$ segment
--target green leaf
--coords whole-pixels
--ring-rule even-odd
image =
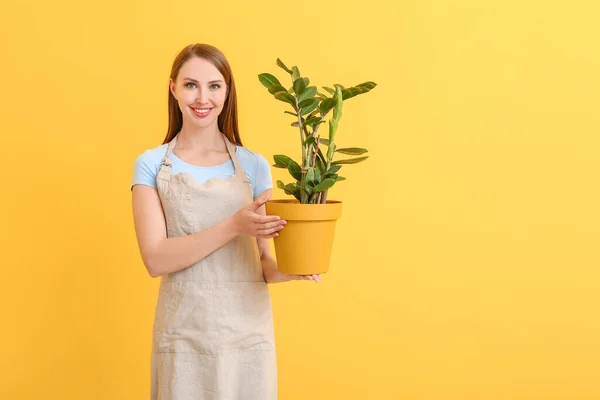
[[[301,201],[300,189],[301,188],[297,185],[296,184],[293,192],[293,196],[299,201]]]
[[[344,90],[343,91],[343,98],[344,100],[355,96],[366,92],[367,90],[364,92],[363,91],[361,88],[355,87],[354,87]]]
[[[310,116],[307,118],[306,125],[313,127],[313,129],[318,125],[321,123],[325,122],[325,120],[318,116]]]
[[[298,96],[298,102],[304,101],[306,99],[312,98],[315,96],[317,89],[315,86],[308,86],[310,87],[306,87],[302,94]]]
[[[271,74],[267,73],[263,73],[258,76],[261,83],[268,89],[272,86],[276,84],[282,85],[281,84],[277,78]]]
[[[309,125],[315,128],[320,124],[326,122],[326,120],[319,117],[311,117],[312,113],[307,116],[307,123],[310,119],[311,120]],[[317,111],[318,113],[318,110],[312,110],[314,111],[312,112]]]
[[[370,82],[365,82],[353,87],[343,90],[343,98],[344,100],[358,95],[366,93],[373,89],[373,88],[377,86],[376,83],[369,81]]]
[[[342,154],[353,155],[359,155],[368,152],[368,150],[363,148],[359,148],[354,147],[350,148],[343,148],[337,149],[334,151]]]
[[[323,178],[319,167],[315,167],[317,168],[314,168],[314,181],[315,185],[317,185],[321,182]]]
[[[309,146],[315,143],[315,138],[314,136],[310,136],[306,139],[305,144],[307,146]],[[307,123],[308,125],[308,120]]]
[[[335,90],[329,87],[327,87],[323,86],[323,90],[324,88],[329,94],[333,95],[335,94]]]
[[[328,139],[322,138],[320,139],[320,143],[324,144],[328,146],[330,143]]]
[[[327,167],[326,163],[323,157],[323,155],[320,149],[319,150],[317,154],[316,162],[317,168],[318,168],[321,175],[325,175],[325,174]]]
[[[336,181],[341,181],[346,180],[346,178],[338,175],[336,179]]]
[[[329,121],[329,134],[328,138],[331,144],[328,146],[328,150],[327,154],[328,160],[333,160],[333,153],[335,149],[335,143],[334,141],[336,132],[338,128],[338,124],[342,116],[342,110],[343,102],[341,90],[340,86],[336,84],[336,92],[333,99],[336,103],[333,112],[333,117]]]
[[[320,103],[319,110],[322,115],[324,115],[328,113],[336,104],[336,100],[332,98],[328,98]]]
[[[336,182],[335,180],[330,178],[326,178],[320,183],[314,187],[314,191],[317,192],[322,192],[327,190],[332,187],[335,183]]]
[[[336,146],[335,142],[333,140],[333,135],[335,135],[335,131],[337,128],[337,121],[333,118],[329,120],[329,138],[330,144],[327,149],[327,159],[329,160],[333,160],[334,151]]]
[[[316,109],[319,104],[319,100],[317,99],[307,99],[306,102],[311,101],[313,103],[308,106],[302,108],[300,112],[301,115],[305,115],[311,112]]]
[[[306,88],[306,84],[304,79],[303,78],[299,78],[295,80],[293,84],[294,91],[299,97],[302,93]]]
[[[281,101],[286,102],[290,104],[295,107],[295,97],[290,94],[286,92],[279,92],[274,95],[274,97],[277,99]]]
[[[371,90],[378,85],[374,82],[370,81],[359,84],[359,85],[355,86],[361,89],[362,89],[362,93],[365,93]]]
[[[287,88],[286,90],[282,85],[278,84],[274,84],[268,89],[271,94],[274,94],[278,92],[287,92]]]
[[[292,121],[291,126],[295,127],[299,127],[299,123],[297,120],[293,122]],[[304,118],[301,118],[302,123],[304,126],[306,122]]]
[[[285,111],[283,112],[294,116],[297,117],[297,114],[289,111]]]
[[[290,157],[283,155],[274,155],[275,167],[280,168],[288,168],[289,163],[293,161]]]
[[[283,69],[290,74],[292,74],[292,72],[278,57],[277,60],[277,65]]]
[[[306,177],[306,182],[311,184],[311,186],[314,186],[315,176],[315,168],[309,166]]]
[[[359,158],[341,160],[332,162],[331,165],[332,165],[353,164],[361,162],[367,159],[370,156],[366,156],[362,157],[357,157]]]
[[[292,69],[292,81],[294,82],[301,77],[300,72],[297,66],[293,66]]]
[[[288,170],[292,176],[293,177],[298,180],[300,180],[302,175],[301,173],[301,169],[300,165],[293,160],[290,159],[289,163],[288,164]]]
[[[315,102],[319,102],[317,101],[319,100],[312,98],[304,100],[298,104],[299,109],[300,108],[304,108],[310,106]]]
[[[333,165],[327,170],[326,175],[329,174],[334,174],[338,172],[342,167],[341,165]]]
[[[285,185],[284,184],[281,180],[278,180],[277,183],[277,187],[284,190],[285,193],[289,195],[294,195],[294,192],[296,188],[296,185],[292,183]]]
[[[333,111],[333,119],[338,123],[342,116],[343,100],[343,99],[341,91],[338,86],[336,89],[337,89],[336,93],[334,96],[334,100],[336,100],[336,104],[335,107]],[[329,139],[331,140],[334,138],[330,137]],[[337,128],[337,123],[336,125],[336,130]]]

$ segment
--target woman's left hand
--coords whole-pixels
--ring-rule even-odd
[[[312,280],[316,282],[314,283],[318,283],[322,278],[320,274],[314,274],[312,275],[288,275],[293,278],[291,279],[298,280]]]
[[[281,272],[277,269],[265,269],[264,272],[265,281],[268,283],[277,283],[290,281],[295,280],[311,280],[316,283],[320,282],[322,278],[320,274],[306,275],[299,275],[289,274]]]

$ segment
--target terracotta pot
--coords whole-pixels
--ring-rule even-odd
[[[304,275],[324,273],[328,271],[335,230],[336,220],[341,216],[342,202],[329,200],[324,204],[302,204],[295,200],[270,200],[265,204],[267,215],[276,215],[287,221],[284,229],[279,232],[279,236],[274,238],[275,251],[279,270],[284,273]]]

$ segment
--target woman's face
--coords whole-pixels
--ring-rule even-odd
[[[227,96],[227,90],[224,78],[215,66],[205,59],[197,57],[192,57],[181,66],[176,81],[170,80],[170,88],[171,92],[178,102],[183,118],[184,124],[188,123],[194,126],[205,128],[217,123],[218,117],[222,110]]]

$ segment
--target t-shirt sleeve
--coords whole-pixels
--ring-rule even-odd
[[[270,166],[269,162],[267,161],[265,157],[259,154],[256,154],[257,163],[256,164],[256,170],[253,176],[253,181],[252,185],[254,197],[256,197],[266,190],[273,188]]]
[[[151,156],[149,152],[145,152],[136,158],[134,163],[132,184],[130,190],[132,190],[133,186],[137,184],[141,184],[146,185],[157,189],[156,179],[158,171],[157,166]]]

